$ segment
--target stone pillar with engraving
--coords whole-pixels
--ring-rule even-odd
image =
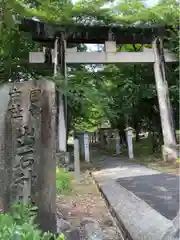
[[[56,232],[56,156],[55,158],[56,151],[55,116],[56,112],[55,103],[55,86],[53,82],[42,80],[44,81],[32,81],[20,83],[16,83],[13,87],[10,93],[10,100],[8,106],[8,110],[5,123],[5,140],[3,157],[4,159],[4,169],[5,175],[4,179],[5,185],[3,192],[4,208],[6,212],[12,204],[16,202],[30,203],[35,204],[38,208],[38,222],[42,230]]]
[[[40,88],[39,87],[35,87],[30,89],[30,105],[29,109],[30,113],[29,125],[34,131],[35,144],[34,145],[34,158],[35,160],[32,167],[32,178],[31,199],[32,203],[36,203],[37,190],[36,187],[38,180],[39,175],[38,174],[38,169],[40,164],[41,152],[41,109],[42,111],[41,104],[41,100],[42,102],[41,96],[42,92]]]
[[[33,156],[34,134],[32,130],[28,128],[28,126],[23,124],[23,114],[21,91],[17,86],[13,86],[12,90],[10,93],[10,97],[9,112],[11,120],[10,122],[11,126],[11,136],[12,150],[8,149],[11,153],[10,157],[9,162],[5,161],[7,172],[8,170],[8,179],[7,192],[6,199],[9,206],[16,202],[22,202],[26,204],[30,201],[31,193],[31,171],[32,165],[34,161]]]

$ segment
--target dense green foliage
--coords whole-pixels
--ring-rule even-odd
[[[60,239],[60,235],[59,238],[50,233],[43,233],[39,230],[37,225],[34,222],[36,216],[35,212],[36,208],[29,206],[27,206],[22,204],[18,204],[13,206],[12,207],[10,213],[0,213],[0,239],[3,240],[13,240],[11,239],[24,240],[63,240],[62,235]]]
[[[174,28],[171,32],[171,36],[166,43],[166,47],[179,54],[179,48],[178,43],[179,38],[177,29],[179,18],[179,7],[177,1],[173,0],[165,0],[161,1],[153,7],[149,8],[141,1],[137,0],[127,0],[115,2],[103,0],[80,0],[73,3],[69,0],[64,1],[50,0],[40,0],[36,1],[24,0],[10,0],[4,1],[0,0],[2,4],[2,12],[0,22],[0,70],[1,82],[6,82],[8,79],[17,80],[22,78],[26,80],[34,76],[40,76],[48,77],[52,75],[52,69],[48,70],[35,67],[28,64],[28,52],[32,50],[37,50],[40,46],[32,41],[30,35],[20,32],[17,25],[20,18],[24,16],[30,17],[35,16],[40,19],[56,23],[64,24],[77,22],[84,24],[117,24],[123,26],[137,25],[150,26],[155,24],[170,25]],[[93,66],[90,70],[81,65],[71,68],[68,81],[69,85],[64,87],[60,76],[55,80],[59,86],[60,91],[65,91],[68,96],[68,115],[69,129],[88,130],[98,126],[104,120],[109,120],[113,127],[123,130],[126,124],[132,125],[138,132],[142,127],[148,129],[153,132],[161,132],[158,103],[152,67],[151,65],[112,65],[106,66],[98,71]],[[178,84],[178,73],[176,64],[167,65],[167,72],[170,95],[176,125],[178,125]],[[134,47],[138,50],[139,46],[126,45],[122,47],[124,51],[134,51]]]

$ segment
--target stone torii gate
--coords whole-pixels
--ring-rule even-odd
[[[66,79],[66,66],[69,64],[99,64],[120,63],[139,64],[137,63],[154,64],[154,72],[157,92],[160,110],[161,122],[164,140],[164,153],[169,158],[176,159],[177,155],[176,150],[176,143],[174,131],[169,97],[168,92],[168,86],[165,74],[165,63],[178,61],[172,53],[165,49],[163,49],[163,40],[165,36],[168,36],[168,29],[162,26],[146,27],[147,28],[131,27],[125,28],[117,26],[97,26],[69,25],[60,26],[33,20],[31,19],[23,19],[19,28],[23,31],[31,32],[33,40],[40,42],[46,49],[50,49],[49,51],[51,56],[49,56],[54,64],[54,75],[56,75],[60,64],[60,72]],[[58,97],[59,105],[59,125],[58,150],[66,152],[67,134],[67,102],[65,97],[60,94]],[[84,43],[105,44],[105,52],[78,52],[76,47],[70,48],[70,44],[78,45]],[[142,52],[116,52],[116,44],[141,44],[142,46],[145,44],[152,44],[152,48],[143,48]],[[45,64],[47,61],[47,53],[43,52],[31,52],[29,55],[29,59],[30,63],[34,63]]]

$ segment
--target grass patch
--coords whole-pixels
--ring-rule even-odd
[[[64,168],[57,168],[56,171],[56,190],[57,194],[67,194],[71,192],[72,190],[72,186],[73,188],[72,184],[73,178],[72,174],[64,170]]]

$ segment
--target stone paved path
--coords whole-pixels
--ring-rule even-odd
[[[140,176],[124,178],[120,178],[117,180],[120,185],[132,192],[147,203],[153,208],[168,219],[172,220],[175,218],[178,211],[179,205],[179,176],[175,176],[168,174],[161,173],[161,174],[150,175],[146,176]]]
[[[131,234],[134,234],[133,239],[160,239],[167,230],[167,229],[172,227],[172,219],[174,219],[177,214],[179,205],[179,176],[169,174],[165,174],[145,167],[137,164],[131,163],[125,159],[115,156],[98,155],[97,150],[92,153],[93,157],[92,156],[93,165],[97,170],[93,174],[105,197],[116,213],[123,225],[127,224],[130,230]]]
[[[114,179],[122,186],[132,192],[137,196],[142,199],[146,202],[153,208],[167,218],[171,220],[175,217],[178,211],[179,203],[179,185],[180,177],[175,175],[167,174],[152,170],[140,165],[131,163],[124,161],[118,157],[108,156],[100,156],[98,160],[97,157],[93,158],[93,165],[100,169],[95,174],[97,179],[101,179],[103,181]]]

